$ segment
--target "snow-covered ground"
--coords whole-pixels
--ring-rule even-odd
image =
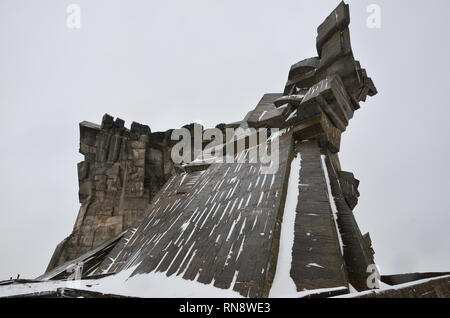
[[[96,280],[68,281],[51,281],[39,283],[14,284],[12,285],[0,286],[0,297],[34,293],[48,291],[55,291],[59,288],[73,288],[104,293],[136,297],[157,298],[240,298],[240,294],[230,289],[225,290],[214,287],[212,284],[208,285],[194,281],[186,280],[179,276],[173,276],[167,277],[165,273],[160,272],[140,275],[136,275],[130,278],[129,277],[136,267],[136,266],[115,275]]]

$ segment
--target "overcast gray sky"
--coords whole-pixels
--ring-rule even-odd
[[[79,135],[78,123],[84,120],[100,123],[103,113],[108,113],[126,120],[128,128],[133,120],[147,124],[155,131],[179,127],[200,118],[206,126],[239,120],[255,106],[264,93],[282,91],[291,65],[305,58],[316,56],[315,44],[316,28],[339,2],[335,0],[211,1],[49,0],[0,0],[0,133],[2,137],[0,161],[0,280],[21,273],[22,277],[34,278],[44,271],[56,245],[71,232],[79,207],[76,163],[83,159],[78,153]],[[352,22],[350,26],[353,50],[376,84],[379,94],[361,106],[343,137],[341,155],[342,169],[353,172],[361,181],[361,197],[355,213],[362,231],[371,233],[377,261],[383,274],[419,271],[450,271],[450,209],[449,120],[450,29],[448,23],[449,0],[411,1],[398,0],[380,1],[350,0]],[[81,5],[81,29],[71,30],[66,27],[66,8],[71,2]],[[366,7],[373,3],[381,6],[381,29],[368,29]]]

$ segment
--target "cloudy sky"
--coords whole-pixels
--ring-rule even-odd
[[[291,65],[302,59],[316,55],[315,44],[316,28],[339,2],[335,0],[226,1],[222,0],[197,1],[63,0],[0,0],[0,133],[2,137],[0,161],[0,280],[19,274],[32,279],[44,271],[56,245],[71,232],[79,208],[76,163],[83,160],[78,151],[79,136],[78,123],[85,120],[99,123],[104,112],[122,118],[130,125],[133,120],[147,124],[155,131],[178,127],[199,119],[207,126],[239,120],[255,106],[264,93],[282,91]],[[353,172],[361,181],[361,197],[355,213],[362,231],[371,233],[377,262],[384,274],[418,271],[450,271],[450,167],[449,163],[450,107],[448,98],[450,66],[448,15],[450,4],[447,0],[411,1],[350,0],[352,21],[350,26],[353,50],[376,84],[380,94],[361,106],[343,138],[341,154],[342,169]],[[67,5],[77,3],[81,8],[81,29],[70,29],[66,27]],[[381,9],[381,29],[367,28],[368,4],[378,4]]]

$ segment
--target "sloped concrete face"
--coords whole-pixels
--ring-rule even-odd
[[[154,200],[146,216],[132,227],[97,271],[97,274],[115,272],[138,265],[133,274],[149,273],[153,271],[165,272],[169,275],[180,275],[184,278],[226,289],[231,288],[245,296],[254,297],[263,297],[267,295],[274,274],[281,217],[283,211],[286,183],[292,151],[292,136],[288,133],[280,137],[280,164],[277,174],[262,174],[260,163],[223,164],[213,164],[203,171],[190,173],[182,173],[172,177]],[[191,183],[189,189],[184,185]]]
[[[368,289],[367,280],[369,275],[368,270],[369,266],[375,264],[374,253],[370,241],[365,240],[358,226],[351,207],[345,199],[345,194],[346,180],[339,174],[328,157],[324,161],[324,165],[327,171],[330,182],[331,196],[334,201],[336,208],[337,221],[342,239],[343,249],[348,271],[349,280],[354,287],[359,291]]]

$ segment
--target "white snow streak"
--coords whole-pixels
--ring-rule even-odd
[[[292,250],[294,242],[294,229],[297,203],[299,194],[299,186],[298,188],[301,165],[301,156],[299,153],[296,158],[292,161],[289,179],[285,208],[284,207],[283,221],[281,226],[280,243],[277,264],[276,271],[269,297],[283,297],[286,295],[297,294],[297,290],[295,284],[290,275],[292,260]]]

